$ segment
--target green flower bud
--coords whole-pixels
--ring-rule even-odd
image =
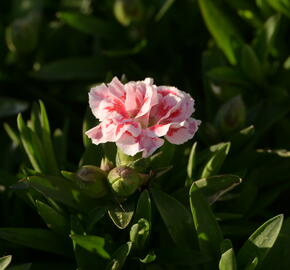
[[[95,198],[100,198],[104,196],[108,193],[109,190],[106,179],[106,174],[99,168],[95,166],[89,165],[87,165],[82,167],[78,170],[76,174],[70,172],[62,171],[62,175],[68,179],[72,181],[82,190],[89,196]]]
[[[246,111],[245,106],[241,97],[242,96],[236,96],[223,105],[220,109],[217,114],[216,120],[217,124],[221,129],[223,132],[228,133],[237,129],[244,123],[246,116]]]
[[[122,25],[126,26],[130,25],[132,21],[138,21],[140,20],[142,16],[143,10],[142,4],[140,0],[116,0],[114,4],[114,13],[116,18]]]
[[[7,28],[6,33],[6,42],[8,47],[10,51],[24,54],[32,52],[35,48],[37,44],[38,40],[38,36],[41,17],[40,13],[34,12],[30,12],[27,16],[14,20],[12,24]]]
[[[133,169],[129,167],[125,166],[119,166],[110,171],[108,175],[108,180],[110,184],[113,191],[119,196],[123,196],[125,197],[130,195],[134,193],[142,183],[142,181],[138,173]]]
[[[144,248],[145,245],[150,233],[150,227],[149,223],[146,219],[142,218],[138,221],[138,222],[131,227],[130,234],[130,240],[133,244],[133,245],[136,249],[140,249]]]

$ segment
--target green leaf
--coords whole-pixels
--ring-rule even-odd
[[[223,239],[222,233],[214,215],[200,190],[198,188],[195,183],[193,183],[189,192],[190,198],[190,204],[194,223],[198,238],[200,249],[204,255],[216,259],[210,263],[205,267],[208,269],[217,269],[217,265],[219,260],[220,254],[220,246]]]
[[[220,83],[226,83],[244,86],[247,86],[248,84],[246,80],[247,79],[244,79],[242,75],[238,70],[231,67],[224,66],[220,66],[209,70],[206,74],[209,78],[215,82]]]
[[[105,207],[101,207],[103,208],[97,208],[93,209],[89,212],[88,213],[86,219],[85,218],[87,230],[89,233],[97,223],[104,217],[107,212],[107,208]]]
[[[244,269],[247,270],[252,270],[256,269],[256,268],[258,264],[258,262],[259,262],[257,257],[255,257],[251,263],[252,264],[250,264]]]
[[[260,85],[263,84],[264,80],[264,75],[262,67],[260,62],[258,58],[253,49],[249,46],[245,44],[242,49],[241,56],[241,66],[242,70],[247,77],[254,82]]]
[[[193,173],[195,169],[196,165],[196,152],[197,142],[195,142],[192,147],[191,150],[188,161],[187,168],[187,175],[189,179],[192,179],[193,177]],[[189,184],[191,184],[190,182]]]
[[[227,192],[231,190],[242,182],[241,178],[237,176],[233,175],[218,175],[210,177],[201,179],[200,179],[194,182],[195,184],[208,200],[210,204],[214,203],[216,201]]]
[[[260,268],[264,270],[281,269],[290,269],[290,256],[289,258],[290,250],[290,218],[287,218],[283,224],[281,231],[274,245],[269,252],[266,258],[264,259]]]
[[[280,29],[281,21],[281,14],[275,14],[268,18],[264,25],[263,29],[260,32],[257,36],[254,42],[254,48],[257,55],[261,62],[262,63],[264,63],[267,58],[268,54],[270,53],[273,48],[274,42],[277,35],[278,30]]]
[[[48,227],[57,233],[64,235],[68,232],[68,224],[64,216],[59,213],[54,209],[48,205],[40,201],[36,200],[35,204],[38,212]]]
[[[48,230],[43,229],[25,228],[0,228],[0,238],[16,244],[23,245],[35,249],[42,250],[48,252],[62,255],[66,256],[70,256],[71,250],[69,243],[52,232]]]
[[[70,236],[73,241],[82,247],[90,252],[96,253],[102,257],[109,260],[110,256],[104,248],[105,244],[105,242],[104,238],[98,236],[90,235],[83,235],[73,234]]]
[[[89,138],[85,133],[86,132],[90,129],[96,126],[96,119],[93,115],[90,109],[88,108],[87,108],[83,121],[82,129],[83,139],[83,144],[86,148],[87,147],[91,144],[91,140]]]
[[[145,189],[141,194],[139,197],[133,221],[134,223],[138,222],[139,219],[144,218],[151,224],[151,200],[150,195],[147,189]]]
[[[134,214],[134,206],[133,202],[126,202],[126,203],[118,205],[116,205],[108,210],[108,212],[109,216],[116,226],[120,229],[125,229],[130,223]]]
[[[199,4],[203,18],[204,19],[208,29],[214,38],[218,46],[224,53],[231,64],[236,65],[237,61],[235,54],[235,50],[237,46],[237,43],[240,39],[239,32],[235,28],[231,22],[216,5],[214,1],[210,0],[199,0]]]
[[[91,245],[94,244],[94,241],[87,246],[85,248],[78,243],[72,238],[73,247],[76,261],[79,268],[80,269],[93,269],[102,268],[103,262],[103,258],[100,256],[96,256],[94,249],[95,247]],[[80,220],[77,216],[73,215],[71,217],[71,235],[86,236],[86,233]],[[101,249],[102,250],[102,245],[100,242],[101,246],[101,247],[97,246],[97,249]],[[82,244],[86,245],[86,242],[83,243],[83,239],[81,239]],[[87,248],[91,249],[93,252],[89,251]]]
[[[42,139],[42,144],[44,149],[45,155],[45,161],[50,172],[50,174],[59,174],[59,172],[53,147],[51,136],[50,126],[45,107],[42,101],[39,101],[40,109],[40,119],[41,123]]]
[[[287,0],[268,0],[268,3],[277,11],[289,17],[290,17],[290,2]]]
[[[165,141],[165,142],[160,149],[159,152],[153,155],[149,158],[150,162],[150,166],[152,169],[157,170],[164,167],[167,167],[172,164],[174,156],[175,150],[175,145]]]
[[[219,270],[237,270],[237,267],[236,260],[234,252],[231,241],[229,239],[225,239],[221,244],[221,258],[219,264]]]
[[[84,165],[96,164],[100,164],[103,154],[103,150],[101,146],[90,143],[85,149],[85,151],[79,163],[79,167],[83,166]]]
[[[263,260],[274,244],[278,236],[282,226],[283,220],[283,215],[279,215],[271,219],[266,222],[261,226],[252,234],[239,251],[238,254],[237,259],[239,267],[243,268],[248,266],[257,256],[258,260],[258,264],[261,264]]]
[[[30,270],[30,269],[32,265],[32,263],[27,263],[25,264],[17,265],[10,267],[7,268],[7,270]]]
[[[146,219],[142,218],[141,218],[138,222],[131,227],[130,234],[130,241],[131,241],[134,248],[140,250],[142,250],[145,246],[148,240],[148,238],[150,234],[150,225],[148,221]]]
[[[5,270],[9,265],[11,263],[12,257],[13,256],[9,255],[7,256],[1,257],[0,260],[0,270]]]
[[[39,161],[36,156],[36,146],[33,146],[32,141],[32,132],[25,124],[21,114],[19,114],[17,120],[17,124],[20,135],[21,141],[24,149],[33,167],[37,172],[41,172],[43,170],[41,169]]]
[[[95,35],[101,37],[110,37],[110,34],[111,36],[113,30],[110,24],[94,16],[90,15],[85,15],[75,12],[58,12],[56,16],[68,25],[78,30],[83,33],[91,35]]]
[[[3,126],[10,139],[12,140],[15,145],[19,145],[20,143],[20,138],[18,133],[17,135],[17,133],[8,123],[4,123]]]
[[[156,257],[155,253],[153,252],[155,251],[149,251],[149,252],[143,259],[139,258],[139,261],[145,264],[148,264],[154,261],[155,261]]]
[[[211,147],[211,149],[210,149],[212,153],[211,156],[209,160],[204,167],[201,174],[201,178],[206,178],[210,176],[214,175],[218,173],[227,155],[228,155],[231,144],[232,143],[229,142],[225,143],[221,143],[217,145]]]
[[[162,18],[170,8],[173,4],[175,0],[165,0],[164,3],[158,13],[156,14],[155,19],[156,22],[160,21]]]
[[[174,198],[167,194],[159,190],[151,188],[150,191],[151,195],[164,223],[171,237],[177,246],[182,247],[192,247],[195,241],[194,237],[194,233],[191,215],[184,205],[182,204]]]
[[[239,150],[251,139],[255,132],[255,127],[252,125],[249,126],[241,130],[235,134],[231,137],[231,148],[234,153],[236,151],[234,150]]]
[[[73,208],[81,210],[81,209],[87,211],[92,204],[92,200],[90,199],[82,193],[73,184],[66,180],[61,177],[45,176],[32,176],[27,178],[27,183],[31,186],[36,190],[44,195],[45,197],[54,199],[55,200]]]
[[[103,50],[103,55],[110,57],[124,57],[137,54],[141,52],[147,45],[147,40],[145,39],[143,39],[134,46],[135,47],[121,49],[117,50]]]
[[[131,242],[127,242],[127,243],[123,245],[112,255],[112,259],[105,269],[108,270],[118,270],[122,269],[123,266],[130,252],[132,247],[132,243]]]
[[[83,80],[103,78],[105,74],[104,73],[105,68],[102,59],[98,58],[69,58],[67,59],[63,59],[48,63],[41,66],[39,70],[32,72],[31,76],[37,79],[50,81],[67,80]]]

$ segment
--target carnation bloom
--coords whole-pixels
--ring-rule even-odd
[[[90,90],[89,95],[89,104],[93,114],[101,123],[85,133],[91,139],[93,143],[97,144],[109,142],[115,142],[120,149],[127,155],[133,156],[139,152],[142,152],[142,157],[148,157],[157,149],[163,145],[165,139],[159,138],[164,136],[170,143],[177,144],[182,144],[193,137],[198,128],[200,121],[190,117],[194,110],[194,101],[190,95],[171,86],[157,86],[153,84],[153,79],[147,78],[143,81],[133,81],[123,84],[115,77],[110,83],[98,85]]]

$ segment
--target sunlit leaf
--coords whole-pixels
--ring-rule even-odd
[[[252,234],[239,251],[237,257],[238,264],[240,268],[250,265],[256,256],[258,259],[258,263],[261,264],[263,260],[273,246],[277,238],[282,226],[283,220],[283,215],[279,215],[271,219],[266,222],[261,226]]]
[[[215,258],[214,260],[206,265],[206,269],[216,269],[220,255],[220,246],[223,239],[222,233],[220,228],[213,213],[210,208],[203,195],[196,185],[193,183],[189,192],[190,198],[190,202],[193,219],[198,238],[200,248],[203,254],[209,257]]]

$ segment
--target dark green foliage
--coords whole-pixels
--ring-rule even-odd
[[[290,0],[198,0],[194,1],[154,0],[12,0],[0,2],[0,121],[3,128],[0,133],[0,270],[73,270],[111,269],[142,270],[208,269],[233,270],[290,270],[289,192],[290,188],[290,59]],[[148,159],[132,158],[130,166],[141,175],[143,184],[128,198],[113,192],[107,180],[107,172],[120,163],[120,157],[116,158],[116,146],[112,143],[96,146],[83,133],[98,124],[88,107],[88,90],[96,84],[110,81],[115,75],[124,81],[137,80],[153,77],[157,85],[173,85],[193,95],[196,105],[195,117],[203,122],[193,140],[181,146],[172,145],[167,142]],[[90,183],[78,176],[80,168],[87,165],[105,169]]]

